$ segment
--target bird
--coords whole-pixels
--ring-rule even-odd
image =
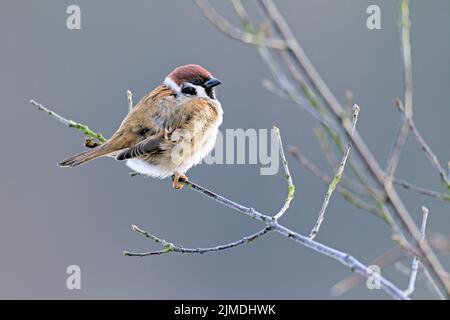
[[[162,84],[158,86],[140,100],[128,113],[115,133],[104,143],[92,149],[68,158],[57,164],[62,167],[75,167],[101,157],[113,157],[117,160],[126,162],[127,166],[136,172],[146,176],[163,179],[172,176],[172,185],[174,189],[182,189],[183,181],[188,182],[186,173],[189,169],[199,163],[214,148],[219,128],[223,120],[223,112],[221,104],[216,97],[215,87],[222,83],[203,67],[196,64],[188,64],[176,68],[166,76]]]

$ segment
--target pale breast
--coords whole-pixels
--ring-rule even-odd
[[[191,153],[183,159],[179,166],[179,171],[184,173],[192,167],[200,163],[204,157],[205,157],[211,152],[215,145],[219,128],[223,120],[223,111],[220,102],[216,100],[210,100],[208,114],[202,123],[201,127],[197,129],[197,133],[193,142],[194,143],[186,148],[190,148]]]

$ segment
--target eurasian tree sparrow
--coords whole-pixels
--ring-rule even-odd
[[[163,178],[174,175],[173,187],[177,189],[183,188],[180,179],[188,180],[184,173],[193,166],[199,163],[214,147],[219,126],[222,122],[223,111],[220,103],[215,96],[214,87],[222,83],[213,77],[209,71],[199,65],[189,64],[175,69],[166,77],[163,83],[141,99],[125,118],[117,131],[103,144],[93,149],[69,158],[58,164],[64,167],[75,167],[97,158],[107,156],[114,157],[120,161],[126,161],[127,166],[135,171],[148,176]]]

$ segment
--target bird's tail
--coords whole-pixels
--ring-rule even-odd
[[[89,150],[80,154],[75,155],[62,161],[58,163],[59,166],[64,167],[75,167],[80,165],[97,158],[100,157],[107,155],[111,151],[105,146],[107,145],[103,145],[91,150]]]

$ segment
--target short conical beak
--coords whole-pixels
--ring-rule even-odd
[[[221,84],[222,82],[219,80],[213,77],[211,78],[203,84],[203,87],[208,88],[206,89],[211,88],[212,88]]]

